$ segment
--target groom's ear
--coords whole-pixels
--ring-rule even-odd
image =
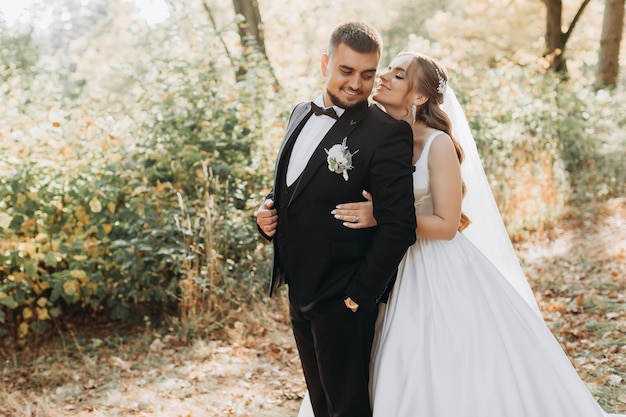
[[[327,53],[323,53],[321,59],[321,72],[324,77],[326,77],[327,66],[328,66],[329,61],[329,57]]]

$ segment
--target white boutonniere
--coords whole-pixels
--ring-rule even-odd
[[[336,144],[329,149],[331,150],[325,149],[327,156],[328,169],[333,172],[342,175],[345,181],[348,181],[348,170],[353,169],[352,162],[352,156],[356,154],[358,151],[351,153],[346,145],[347,137],[345,137],[341,144]]]

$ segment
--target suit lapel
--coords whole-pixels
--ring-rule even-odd
[[[309,103],[304,104],[296,107],[288,125],[276,159],[274,173],[274,189],[275,193],[278,193],[281,174],[283,177],[286,173],[289,162],[287,156],[291,153],[290,151],[308,118],[311,113],[310,111],[311,107]]]
[[[325,149],[328,149],[334,145],[342,142],[347,136],[347,146],[351,152],[356,152],[355,144],[351,142],[349,135],[356,127],[365,115],[368,108],[368,102],[353,108],[347,109],[344,113],[328,132],[314,152],[301,175],[295,183],[295,188],[289,203],[289,205],[306,186],[320,167],[326,164],[327,155]]]
[[[310,103],[306,103],[301,106],[296,107],[291,122],[288,124],[287,129],[279,150],[275,166],[275,173],[278,173],[279,165],[284,157],[284,151],[294,144],[293,143],[302,129],[307,118],[306,116],[310,113],[311,107]],[[288,164],[288,161],[284,162]]]

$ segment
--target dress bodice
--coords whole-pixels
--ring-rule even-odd
[[[416,214],[433,214],[433,205],[428,166],[428,156],[431,144],[437,136],[444,132],[436,131],[429,136],[425,142],[422,152],[415,165],[415,170],[413,174],[413,184]]]

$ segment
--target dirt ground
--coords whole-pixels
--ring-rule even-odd
[[[297,355],[287,320],[287,308],[283,295],[240,315],[241,320],[234,323],[224,340],[198,340],[187,342],[174,335],[142,329],[132,332],[107,326],[87,332],[66,332],[40,349],[32,360],[26,361],[1,349],[2,361],[0,385],[0,416],[12,417],[69,416],[124,416],[197,417],[201,416],[272,417],[296,416],[305,388]],[[588,214],[572,216],[557,229],[517,244],[516,248],[536,295],[546,321],[570,357],[578,372],[606,411],[626,413],[626,199],[615,199]]]

